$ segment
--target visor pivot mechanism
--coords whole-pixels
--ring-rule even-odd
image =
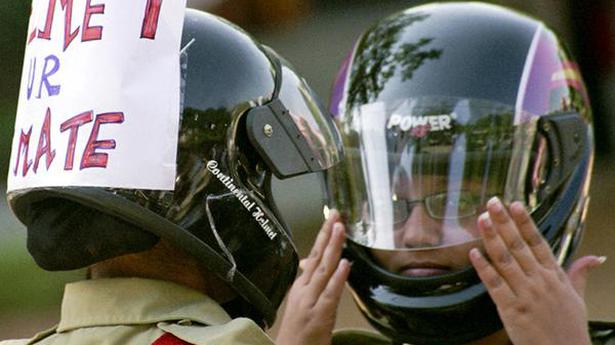
[[[577,169],[590,140],[587,133],[587,126],[580,114],[574,112],[557,114],[543,117],[539,120],[543,134],[548,140],[552,154],[553,170],[548,178],[545,188],[546,193],[549,194],[554,191],[563,184],[566,179]]]
[[[269,103],[249,110],[246,121],[248,138],[261,157],[277,177],[281,179],[309,172],[313,172],[322,170],[319,163],[315,161],[312,149],[306,138],[297,125],[299,115],[293,116],[280,100],[276,99]]]
[[[270,137],[268,138],[272,137],[274,131],[272,126],[269,124],[265,124],[263,128],[263,132],[265,136]]]

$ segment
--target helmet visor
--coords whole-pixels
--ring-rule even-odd
[[[314,170],[326,170],[339,162],[342,150],[340,137],[334,124],[332,118],[320,102],[318,97],[306,82],[285,65],[282,65],[282,84],[280,89],[279,98],[289,111],[290,117],[305,140],[311,153],[310,157],[314,158],[314,162],[309,162],[311,165],[315,163]]]
[[[512,107],[481,100],[443,97],[423,97],[392,102],[381,102],[364,105],[349,111],[350,120],[342,131],[349,133],[345,138],[346,161],[333,174],[335,183],[342,183],[349,192],[334,195],[336,207],[340,208],[346,224],[348,237],[355,242],[369,248],[385,250],[423,251],[430,250],[467,251],[478,242],[477,218],[484,211],[487,201],[495,195],[507,202],[514,200],[525,200],[527,169],[535,141],[537,117],[521,112],[516,112]],[[542,172],[539,168],[536,172],[538,181]]]

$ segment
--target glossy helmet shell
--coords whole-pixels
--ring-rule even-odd
[[[542,202],[531,215],[552,247],[561,264],[565,264],[577,245],[583,228],[593,156],[591,114],[585,88],[577,68],[554,34],[539,21],[501,7],[477,3],[442,3],[414,7],[379,21],[362,35],[343,64],[335,82],[331,100],[331,110],[336,118],[345,146],[355,138],[350,110],[364,104],[400,99],[405,97],[440,96],[485,100],[523,109],[539,116],[539,132],[548,144],[549,153],[543,162],[531,162],[529,166],[540,164],[549,171],[547,178],[533,193]],[[366,248],[349,239],[344,255],[354,262],[349,281],[357,305],[373,326],[397,342],[417,344],[461,344],[491,334],[502,327],[495,307],[473,269],[434,277],[405,277],[388,272],[376,264]],[[343,163],[327,172],[329,207],[339,209],[343,217],[352,197],[352,177],[346,177]],[[571,111],[575,130],[568,132],[563,124]]]
[[[147,250],[163,238],[195,257],[236,290],[242,301],[233,307],[237,315],[251,317],[261,325],[272,325],[278,307],[295,276],[298,259],[288,226],[284,224],[273,201],[270,184],[273,171],[281,178],[319,170],[313,163],[315,158],[300,154],[305,145],[297,136],[287,145],[289,135],[280,129],[282,125],[264,116],[278,116],[278,120],[286,123],[287,132],[294,129],[289,115],[304,112],[307,117],[319,119],[334,140],[338,135],[332,121],[305,82],[272,50],[259,44],[241,29],[218,17],[194,10],[186,10],[181,47],[181,112],[177,157],[175,190],[169,191],[81,187],[55,187],[23,189],[9,193],[9,203],[16,215],[28,228],[28,249],[40,266],[49,270],[64,270],[80,268],[115,256]],[[263,121],[274,124],[268,136],[263,136],[263,127],[256,128]],[[329,148],[331,164],[336,160],[339,146]],[[278,147],[268,148],[266,140],[277,140]]]

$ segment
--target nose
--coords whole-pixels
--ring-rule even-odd
[[[440,245],[442,240],[442,222],[434,219],[429,216],[422,204],[413,206],[408,217],[402,226],[401,232],[401,245],[405,248],[415,248],[432,247]]]

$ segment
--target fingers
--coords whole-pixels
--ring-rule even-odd
[[[517,344],[553,343],[588,344],[586,309],[582,296],[585,286],[588,269],[600,261],[597,257],[583,258],[574,263],[567,278],[552,253],[551,249],[538,230],[530,216],[521,203],[515,202],[507,209],[496,197],[487,203],[487,211],[480,216],[477,223],[489,261],[475,248],[470,251],[469,257],[480,278],[497,307],[500,318],[512,343]]]
[[[477,248],[473,248],[469,254],[471,262],[488,291],[489,294],[494,302],[498,305],[507,305],[513,301],[516,297],[514,293],[510,288],[506,282],[492,265],[485,259]]]
[[[497,233],[504,243],[506,251],[516,260],[522,271],[529,275],[536,271],[538,263],[534,254],[526,243],[525,239],[521,236],[520,231],[521,226],[527,227],[527,232],[534,231],[542,242],[542,237],[534,228],[534,224],[529,217],[523,218],[521,223],[515,221],[511,218],[501,202],[497,198],[493,198],[487,203],[488,214],[496,229]],[[517,204],[525,211],[522,205],[519,203]]]
[[[308,304],[315,305],[323,295],[331,297],[338,296],[343,290],[344,283],[346,279],[348,262],[346,260],[340,261],[342,249],[345,239],[344,226],[339,221],[339,213],[334,209],[328,218],[324,223],[319,233],[309,256],[300,262],[300,268],[304,271],[297,280],[295,284],[302,286],[302,293]]]
[[[340,222],[334,224],[333,231],[330,237],[329,242],[325,249],[321,259],[317,267],[314,271],[308,283],[311,286],[308,292],[308,297],[312,297],[313,300],[316,301],[327,285],[338,266],[340,259],[343,245],[345,238],[344,227]]]
[[[549,246],[540,233],[523,205],[519,202],[513,202],[508,211],[498,198],[494,197],[487,204],[487,211],[479,217],[478,227],[483,239],[485,250],[491,260],[491,264],[515,294],[519,295],[526,291],[528,279],[532,279],[539,275],[549,279],[554,277],[560,280],[565,279],[565,275],[559,266]],[[546,275],[547,271],[553,273]]]
[[[309,255],[310,258],[320,257],[322,254],[326,246],[330,236],[332,227],[339,219],[339,212],[336,210],[332,210],[329,215],[329,217],[323,224],[320,230],[316,240]]]
[[[535,258],[542,266],[549,268],[554,268],[559,266],[552,252],[550,247],[539,232],[529,214],[521,202],[513,202],[510,207],[510,213],[512,218],[516,224],[522,237],[529,247]]]
[[[344,289],[345,283],[348,277],[350,270],[350,263],[345,259],[341,259],[333,275],[328,282],[326,287],[322,294],[322,296],[317,303],[317,304],[327,312],[334,312],[336,309]]]
[[[500,234],[504,227],[502,223],[492,221],[494,212],[500,212],[504,211],[497,210],[495,205],[488,205],[489,213],[485,213],[479,217],[478,224],[479,231],[482,236],[486,252],[491,260],[491,265],[504,280],[505,283],[515,292],[516,288],[524,283],[526,279],[526,275]]]
[[[300,262],[300,266],[303,272],[292,285],[287,298],[287,308],[283,315],[276,343],[285,344],[329,344],[331,340],[331,334],[335,324],[335,315],[350,269],[350,265],[347,259],[340,260],[345,237],[344,226],[339,221],[339,215],[338,211],[333,211],[328,219],[324,223],[319,233],[309,256]]]
[[[589,271],[594,268],[598,267],[606,261],[606,256],[584,256],[574,261],[568,270],[567,274],[575,290],[579,295],[579,296],[584,297],[585,289],[587,281]]]
[[[300,261],[300,268],[304,271],[298,279],[298,281],[304,284],[308,284],[314,271],[318,266],[329,241],[331,236],[333,226],[339,219],[339,212],[333,209],[330,213],[329,218],[323,223],[308,257]]]

